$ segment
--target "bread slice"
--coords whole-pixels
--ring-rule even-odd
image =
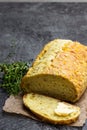
[[[30,94],[25,94],[23,97],[23,101],[24,105],[32,111],[35,115],[41,119],[41,120],[46,121],[53,124],[68,124],[72,123],[76,121],[80,114],[80,108],[78,107],[65,102],[63,102],[54,98],[39,94],[33,93],[28,93]]]
[[[87,87],[87,47],[83,45],[78,42],[74,42],[70,40],[58,39],[56,39],[46,44],[42,51],[38,55],[31,68],[30,67],[27,73],[23,78],[21,84],[21,88],[23,89],[24,93],[28,93],[32,92],[37,93],[44,94],[48,96],[54,97],[64,101],[71,102],[75,102],[80,99],[81,95],[83,94]]]

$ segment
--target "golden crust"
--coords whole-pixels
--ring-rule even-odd
[[[75,95],[75,99],[74,99],[70,102],[74,102],[78,100],[84,92],[87,86],[87,47],[83,45],[78,42],[74,42],[70,40],[55,39],[47,44],[37,57],[33,65],[29,70],[22,80],[22,84],[21,85],[24,90],[25,88],[27,92],[28,89],[26,89],[26,82],[28,79],[38,75],[52,75],[59,76],[66,79],[72,83],[74,87]],[[41,90],[44,91],[44,90],[45,89]],[[49,87],[48,85],[47,87]]]

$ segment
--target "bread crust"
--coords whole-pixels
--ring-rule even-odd
[[[31,91],[38,92],[38,91],[35,90],[35,88],[33,89],[34,84],[34,80],[33,78],[33,83],[29,82],[29,79],[39,75],[53,75],[59,77],[59,76],[66,80],[66,82],[68,81],[73,84],[69,87],[74,90],[73,91],[74,98],[66,98],[65,101],[75,102],[80,99],[81,96],[84,92],[87,86],[87,47],[78,42],[74,42],[70,40],[56,39],[45,45],[45,46],[38,56],[37,57],[32,66],[22,80],[21,86],[24,91],[27,92]],[[64,100],[64,98],[61,97],[61,93],[58,97],[57,95],[56,97],[61,99]],[[42,95],[44,90],[44,95],[46,90],[43,89],[45,88],[41,88],[43,90],[39,93],[42,93]],[[46,81],[44,81],[40,84],[40,81],[38,81],[40,85],[42,84]],[[52,90],[55,96],[54,89],[53,87]],[[49,93],[48,95],[52,96],[53,95]],[[39,88],[37,84],[37,89],[39,89],[40,87]],[[66,93],[68,93],[67,90]],[[48,85],[47,87],[49,87]],[[50,88],[51,90],[51,86]],[[61,81],[62,83],[62,80]]]

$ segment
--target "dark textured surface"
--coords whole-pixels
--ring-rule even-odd
[[[76,40],[81,42],[87,45],[87,3],[35,3],[0,3],[0,63],[7,62],[22,61],[27,61],[27,62],[31,59],[35,59],[36,55],[37,55],[44,45],[46,43],[51,40],[55,38],[60,38]],[[38,122],[21,116],[8,114],[2,111],[2,107],[7,97],[7,95],[4,91],[0,89],[0,130],[61,130],[59,129],[66,130],[87,130],[87,123],[82,127],[77,128],[79,127],[60,126],[56,126]],[[3,75],[2,73],[0,77]],[[1,78],[0,81],[1,83]]]

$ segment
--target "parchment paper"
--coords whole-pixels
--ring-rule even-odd
[[[25,108],[22,101],[22,96],[13,96],[11,95],[5,102],[4,107],[3,105],[3,110],[6,112],[11,113],[20,114],[24,116],[26,116],[35,120],[40,120],[32,114],[29,110],[25,109]],[[74,104],[78,106],[81,108],[81,113],[77,121],[76,122],[71,124],[70,126],[83,126],[83,125],[85,122],[87,118],[87,89],[81,98],[77,103]]]

